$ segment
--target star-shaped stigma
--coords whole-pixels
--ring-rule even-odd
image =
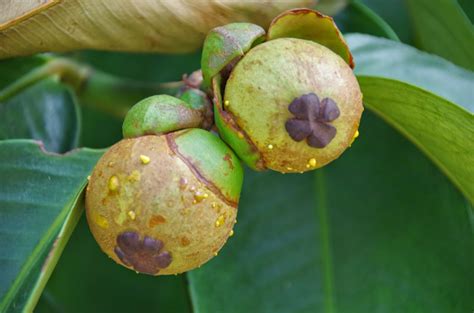
[[[301,96],[293,100],[289,105],[288,109],[295,117],[286,121],[285,128],[292,139],[299,142],[305,139],[308,145],[317,148],[323,148],[328,145],[335,136],[337,131],[335,127],[329,124],[341,115],[337,105],[331,98],[325,98],[320,101],[317,95],[313,93],[309,93]]]
[[[166,251],[160,252],[163,247],[163,241],[146,236],[141,240],[138,233],[131,231],[124,232],[117,236],[117,245],[114,250],[114,251],[119,258],[125,265],[133,267],[136,271],[148,274],[155,275],[161,269],[168,267],[172,260],[172,257],[170,253]]]

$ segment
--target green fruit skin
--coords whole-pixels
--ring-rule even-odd
[[[216,255],[231,234],[236,218],[238,201],[243,179],[243,172],[239,161],[231,150],[217,137],[209,132],[199,129],[190,129],[159,136],[152,135],[122,140],[110,148],[99,161],[90,178],[86,193],[86,214],[90,229],[102,250],[119,264],[135,270],[133,266],[124,264],[114,251],[117,246],[117,237],[124,232],[137,232],[142,240],[146,235],[163,243],[162,251],[167,251],[172,257],[171,264],[152,274],[164,275],[181,273],[200,266]]]
[[[233,120],[260,153],[264,167],[281,172],[302,172],[324,166],[341,155],[344,150],[349,147],[356,135],[363,109],[360,87],[351,69],[342,58],[327,48],[314,42],[301,39],[281,38],[263,43],[250,50],[232,71],[225,87],[224,102],[226,102],[225,110],[233,116]],[[340,111],[340,116],[330,124],[337,128],[336,137],[324,148],[315,148],[308,145],[306,141],[296,142],[290,137],[285,128],[285,121],[294,117],[287,107],[296,98],[309,93],[315,93],[321,100],[329,96],[336,102]],[[240,155],[239,148],[230,141],[226,142]],[[230,130],[227,125],[220,125],[220,133]],[[310,159],[316,159],[317,166],[310,166]],[[255,164],[249,164],[252,168]]]

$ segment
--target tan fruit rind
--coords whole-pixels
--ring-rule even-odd
[[[232,115],[236,124],[258,149],[266,167],[281,172],[302,172],[322,167],[340,156],[358,134],[357,130],[363,109],[362,102],[362,93],[352,70],[342,58],[324,46],[308,40],[289,38],[281,38],[262,43],[248,52],[233,69],[226,83],[224,96],[225,110]],[[314,94],[322,101],[327,98],[335,102],[340,113],[337,118],[327,123],[337,131],[328,144],[318,148],[310,145],[307,140],[297,141],[293,139],[285,128],[287,121],[296,117],[290,111],[289,105],[296,99],[309,94]],[[239,152],[234,143],[227,140],[228,144]]]
[[[131,139],[124,139],[110,148],[99,161],[90,178],[86,198],[86,213],[91,231],[103,251],[118,263],[131,269],[153,275],[161,275],[181,273],[198,267],[216,255],[230,235],[236,218],[237,208],[208,188],[204,182],[199,179],[169,144],[165,136],[145,136]]]

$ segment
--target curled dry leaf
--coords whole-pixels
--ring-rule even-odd
[[[126,51],[148,51],[174,53],[190,52],[200,47],[208,31],[216,26],[238,21],[242,22],[247,21],[267,27],[273,17],[285,10],[296,7],[313,7],[318,0],[264,1],[243,1],[221,0],[192,1],[178,0],[174,1],[142,0],[132,1],[126,0],[106,1],[84,0],[45,0],[35,1],[31,0],[18,2],[8,0],[0,2],[0,59],[46,51],[67,51],[81,49],[92,49]]]

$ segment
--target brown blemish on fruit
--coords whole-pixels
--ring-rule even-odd
[[[234,168],[234,164],[233,166],[231,155],[228,153],[226,153],[223,159],[225,161],[229,164],[229,167],[232,171]]]
[[[163,249],[164,245],[161,240],[146,236],[141,240],[138,233],[131,231],[121,233],[117,236],[116,243],[117,244],[114,251],[117,256],[123,263],[139,272],[154,275],[158,273],[160,269],[168,267],[172,261],[172,255],[167,251],[160,251]]]
[[[193,258],[194,258],[200,255],[200,252],[199,251],[195,251],[197,252],[190,253],[186,255],[186,257]]]
[[[162,224],[166,223],[166,218],[161,215],[153,215],[149,220],[148,225],[151,229],[152,228],[160,224]]]
[[[180,242],[183,247],[185,247],[189,245],[190,244],[190,240],[186,237],[181,237]]]

